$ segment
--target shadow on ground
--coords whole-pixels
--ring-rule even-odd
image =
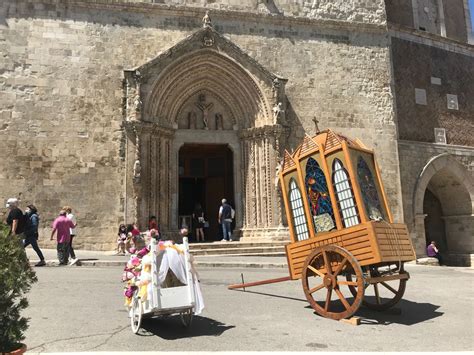
[[[380,312],[374,311],[362,306],[355,315],[362,318],[361,323],[362,325],[367,324],[373,325],[374,324],[389,325],[393,323],[407,325],[413,325],[434,319],[443,315],[444,313],[437,310],[441,307],[430,303],[420,303],[402,299],[394,308]]]
[[[209,318],[198,316],[194,316],[191,324],[188,328],[184,327],[179,316],[168,316],[166,317],[155,317],[143,320],[142,328],[138,334],[142,336],[158,336],[167,340],[171,340],[203,336],[219,336],[227,330],[236,327],[232,325],[225,325],[225,324]]]

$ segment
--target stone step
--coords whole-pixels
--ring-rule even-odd
[[[236,248],[260,247],[280,247],[285,248],[283,247],[289,243],[286,241],[258,242],[244,242],[235,241],[231,242],[222,242],[200,243],[189,243],[189,247],[191,251],[196,250],[212,249],[229,248],[229,247]]]
[[[262,257],[262,261],[263,260],[267,257],[285,257],[287,253],[278,251],[276,252],[264,252],[260,253],[256,252],[248,253],[241,253],[231,254],[233,253],[225,254],[209,254],[197,255],[193,253],[194,256],[196,261],[201,261],[212,260],[213,258],[226,257]]]
[[[266,247],[262,246],[254,247],[229,246],[226,248],[217,248],[209,249],[211,248],[203,249],[196,249],[190,250],[191,254],[195,256],[206,255],[218,255],[241,254],[253,255],[257,254],[261,255],[265,255],[273,253],[280,253],[284,256],[285,251],[283,246],[270,246]]]

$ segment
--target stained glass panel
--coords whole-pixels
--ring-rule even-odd
[[[365,160],[359,156],[357,164],[357,171],[358,179],[362,196],[368,216],[370,220],[379,220],[384,219],[383,209],[382,209],[378,193],[376,184],[371,171]]]
[[[343,224],[345,228],[356,225],[360,223],[357,207],[355,203],[354,196],[350,180],[347,172],[342,163],[338,158],[333,161],[333,172],[332,176],[334,188],[336,192],[336,196],[342,220]]]
[[[335,228],[334,216],[326,179],[323,171],[317,162],[314,158],[309,158],[306,165],[305,186],[310,207],[311,213],[313,217],[316,232],[328,231]]]
[[[294,179],[291,177],[289,187],[289,194],[291,207],[291,211],[293,216],[293,223],[297,239],[300,240],[304,240],[309,238],[309,234],[308,230],[306,217],[304,212],[303,201],[300,191]]]

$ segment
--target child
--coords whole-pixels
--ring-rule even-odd
[[[126,228],[124,224],[120,224],[118,232],[117,245],[117,254],[121,254],[125,255],[125,243],[127,239],[127,233]]]

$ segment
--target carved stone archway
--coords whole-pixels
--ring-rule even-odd
[[[426,190],[430,189],[433,194],[443,194],[438,198],[443,206],[443,218],[446,225],[446,231],[448,239],[451,238],[451,244],[448,252],[453,254],[474,254],[472,234],[474,218],[474,182],[467,169],[452,156],[448,153],[444,153],[430,159],[422,170],[417,180],[415,187],[413,198],[413,206],[415,234],[415,248],[418,255],[425,255],[426,251],[425,219],[426,217],[423,206]],[[465,235],[459,235],[463,233],[453,233],[453,227],[458,223]],[[472,227],[465,229],[463,225]],[[441,190],[438,186],[442,186]]]
[[[275,176],[280,157],[286,123],[285,116],[286,104],[285,85],[287,81],[271,73],[211,27],[204,27],[147,63],[135,69],[125,71],[125,103],[124,118],[127,135],[127,175],[126,208],[127,220],[136,219],[143,227],[149,215],[157,215],[163,231],[174,233],[178,227],[177,209],[178,193],[178,153],[181,146],[187,143],[227,143],[234,153],[234,189],[236,196],[236,212],[237,226],[243,238],[265,238],[274,237],[277,230],[281,229],[281,203],[276,185]]]

